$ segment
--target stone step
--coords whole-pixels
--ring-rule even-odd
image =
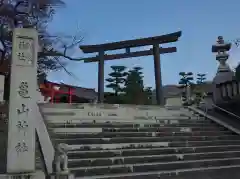
[[[38,105],[43,109],[47,111],[48,110],[52,111],[54,109],[60,111],[62,111],[62,109],[67,110],[73,109],[75,110],[86,109],[84,110],[91,109],[103,109],[112,110],[110,109],[116,110],[120,108],[125,108],[129,110],[133,109],[134,110],[154,110],[159,111],[160,109],[162,113],[162,110],[169,111],[179,111],[184,112],[189,111],[187,108],[180,106],[173,109],[171,109],[164,107],[156,105],[144,105],[126,104],[110,104],[104,103],[100,104],[84,103],[70,103],[72,104],[64,103],[42,103]]]
[[[134,164],[152,163],[161,162],[166,162],[183,161],[187,161],[207,159],[211,159],[232,158],[240,158],[240,151],[223,151],[221,152],[208,152],[196,153],[180,154],[176,154],[148,155],[136,156],[120,157],[102,158],[82,159],[69,159],[69,168],[82,167],[95,167],[100,166],[98,167],[107,166],[121,165]]]
[[[49,129],[50,132],[57,133],[112,133],[110,132],[115,133],[139,133],[153,132],[164,133],[190,133],[194,132],[213,131],[219,131],[221,132],[226,131],[230,131],[226,129],[227,128],[216,126],[202,126],[194,127],[196,126],[186,127],[168,127],[162,126],[164,127],[150,127],[130,128],[59,128]]]
[[[145,172],[134,173],[118,174],[108,175],[93,177],[76,177],[76,179],[193,179],[193,175],[195,179],[224,179],[228,178],[233,179],[238,179],[240,178],[240,174],[239,169],[240,171],[240,165],[226,165],[228,166],[212,167],[203,167],[186,169],[172,170],[167,171]]]
[[[48,121],[48,126],[51,128],[63,128],[61,127],[68,128],[74,128],[78,127],[81,128],[85,127],[90,128],[102,127],[109,128],[116,128],[114,127],[121,128],[134,128],[143,126],[144,127],[160,127],[164,125],[167,126],[179,126],[179,127],[191,125],[195,126],[196,125],[211,125],[216,124],[209,120],[165,120],[161,122],[148,123],[148,121],[145,121],[145,123],[141,123],[139,124],[132,120],[132,123],[126,123],[114,122],[110,123],[104,122],[106,123],[101,123],[97,121],[93,122],[81,123],[73,123],[70,121],[67,122],[69,123],[52,123]]]
[[[89,119],[75,118],[71,118],[68,116],[60,116],[62,117],[56,116],[50,116],[46,115],[48,116],[44,116],[45,120],[49,123],[54,124],[73,124],[92,123],[115,123],[117,122],[127,124],[152,124],[165,123],[169,123],[172,121],[179,121],[179,123],[183,123],[184,122],[186,123],[191,120],[192,121],[198,121],[198,120],[202,121],[205,119],[203,118],[199,118],[195,117],[189,118],[191,117],[176,117],[157,119],[110,119],[100,118],[102,119],[97,118]]]
[[[162,126],[164,127],[149,127],[131,128],[92,128],[92,130],[89,128],[85,128],[87,129],[82,128],[82,130],[91,132],[186,132],[203,131],[228,131],[226,128],[217,126],[208,126],[190,127],[168,127]]]
[[[101,118],[105,117],[110,118],[110,117],[119,118],[125,118],[144,117],[148,117],[152,116],[161,117],[185,116],[187,116],[193,114],[187,109],[175,109],[170,110],[163,107],[155,106],[153,109],[153,106],[149,107],[144,106],[139,108],[140,107],[132,106],[123,106],[121,105],[118,107],[112,105],[107,107],[105,106],[97,106],[95,105],[87,106],[86,107],[84,103],[80,108],[78,107],[72,107],[75,105],[71,103],[71,107],[57,106],[53,107],[40,106],[42,113],[46,115],[63,116],[63,115],[74,116],[80,116],[83,118]]]
[[[155,128],[164,127],[200,127],[204,126],[209,127],[219,126],[218,124],[210,123],[186,123],[182,124],[140,124],[122,125],[107,125],[103,124],[95,125],[94,124],[90,125],[84,125],[66,124],[62,124],[58,125],[52,124],[48,124],[49,129],[56,129],[60,128],[71,129],[75,130],[74,129],[82,128],[80,129],[87,128],[114,128],[146,128],[151,127]]]
[[[83,159],[102,158],[123,157],[130,157],[137,156],[152,155],[156,155],[175,154],[175,155],[179,154],[198,153],[207,152],[211,152],[240,151],[240,145],[221,145],[217,146],[211,146],[191,147],[181,147],[169,148],[171,147],[165,148],[150,148],[140,149],[142,148],[134,149],[128,149],[108,150],[88,151],[69,151],[68,154],[69,159]]]
[[[158,137],[171,136],[209,136],[234,135],[238,135],[230,131],[195,131],[190,133],[184,132],[94,132],[94,133],[90,131],[82,132],[74,132],[77,131],[83,131],[78,128],[80,130],[74,130],[71,132],[69,132],[63,128],[58,129],[54,130],[53,129],[54,136],[53,134],[53,138],[76,139],[74,138],[102,138],[121,137],[150,137],[154,136]]]
[[[187,161],[181,161],[167,162],[169,163],[164,162],[148,163],[133,164],[119,165],[108,166],[86,167],[80,167],[70,168],[70,169],[75,175],[77,177],[101,175],[116,174],[122,174],[133,173],[148,172],[159,171],[157,172],[185,169],[204,167],[217,167],[231,165],[240,165],[240,158],[226,158],[222,159],[206,159]]]
[[[200,141],[219,140],[240,140],[240,136],[238,135],[224,135],[220,136],[216,135],[218,136],[174,136],[154,137],[156,136],[150,137],[125,137],[105,138],[57,138],[53,140],[59,143],[66,143],[70,145],[83,144],[111,144],[126,143],[130,143],[159,142],[181,142]]]
[[[229,145],[240,145],[240,140],[203,140],[201,141],[188,141],[164,142],[152,142],[132,143],[127,143],[107,144],[96,144],[84,145],[80,144],[76,145],[70,145],[71,149],[74,150],[90,151],[90,150],[94,151],[95,149],[96,151],[103,150],[110,150],[115,149],[113,150],[122,149],[147,149],[152,148],[150,149],[164,147],[166,148],[171,147],[191,147],[210,146]]]

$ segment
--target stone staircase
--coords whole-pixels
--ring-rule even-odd
[[[71,172],[79,179],[83,178],[108,179],[155,179],[159,178],[164,179],[224,179],[228,178],[235,179],[240,179],[240,136],[208,119],[201,117],[195,115],[187,109],[181,109],[169,110],[157,107],[139,107],[127,106],[119,107],[115,106],[89,105],[45,104],[41,106],[43,116],[46,121],[52,140],[55,144],[60,143],[68,143],[71,147],[71,151],[68,152],[68,166]]]

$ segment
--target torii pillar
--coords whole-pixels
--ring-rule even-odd
[[[103,103],[104,101],[104,53],[106,53],[102,50],[100,51],[99,52],[99,60],[98,64],[99,62],[98,67],[98,101],[99,103]]]
[[[159,45],[153,45],[153,49],[154,63],[155,80],[156,94],[156,100],[158,105],[164,105],[164,98],[162,82],[161,65],[160,58],[160,54]]]

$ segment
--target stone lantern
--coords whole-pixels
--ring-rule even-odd
[[[215,84],[224,83],[222,82],[231,81],[233,78],[234,74],[232,70],[230,68],[226,61],[228,60],[229,56],[228,52],[231,48],[231,43],[225,43],[223,37],[221,36],[219,36],[216,44],[212,46],[212,51],[213,53],[217,53],[216,55],[216,59],[219,63],[218,70],[217,68],[217,73],[213,80]]]
[[[225,43],[223,37],[221,36],[219,36],[216,44],[212,46],[212,51],[213,53],[217,53],[216,55],[216,59],[219,63],[219,64],[216,75],[215,76],[213,80],[213,90],[214,100],[215,102],[221,100],[221,97],[219,89],[217,87],[218,84],[224,83],[228,81],[232,81],[234,78],[234,72],[232,71],[227,63],[227,61],[229,57],[228,51],[231,49],[231,43]]]

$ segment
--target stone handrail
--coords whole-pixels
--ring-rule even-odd
[[[240,95],[240,82],[236,81],[237,80],[233,80],[231,81],[227,81],[223,83],[217,84],[216,85],[214,91],[214,96],[215,104],[219,104],[233,101],[238,100]]]
[[[235,114],[220,107],[214,104],[212,104],[212,106],[230,115],[240,120],[240,116],[239,116]]]
[[[209,119],[222,126],[223,126],[231,131],[232,131],[240,135],[240,130],[233,125],[231,125],[224,121],[219,119],[218,118],[211,115],[209,115],[207,111],[203,111],[203,110],[193,106],[189,106],[188,108],[189,110],[194,112],[205,117],[205,118]]]
[[[38,105],[37,104],[36,117],[37,115],[36,122],[36,130],[40,144],[41,149],[44,160],[45,165],[47,170],[48,175],[49,174],[53,173],[53,164],[55,152],[52,142],[50,137],[45,123],[42,115],[40,111],[40,109]]]

